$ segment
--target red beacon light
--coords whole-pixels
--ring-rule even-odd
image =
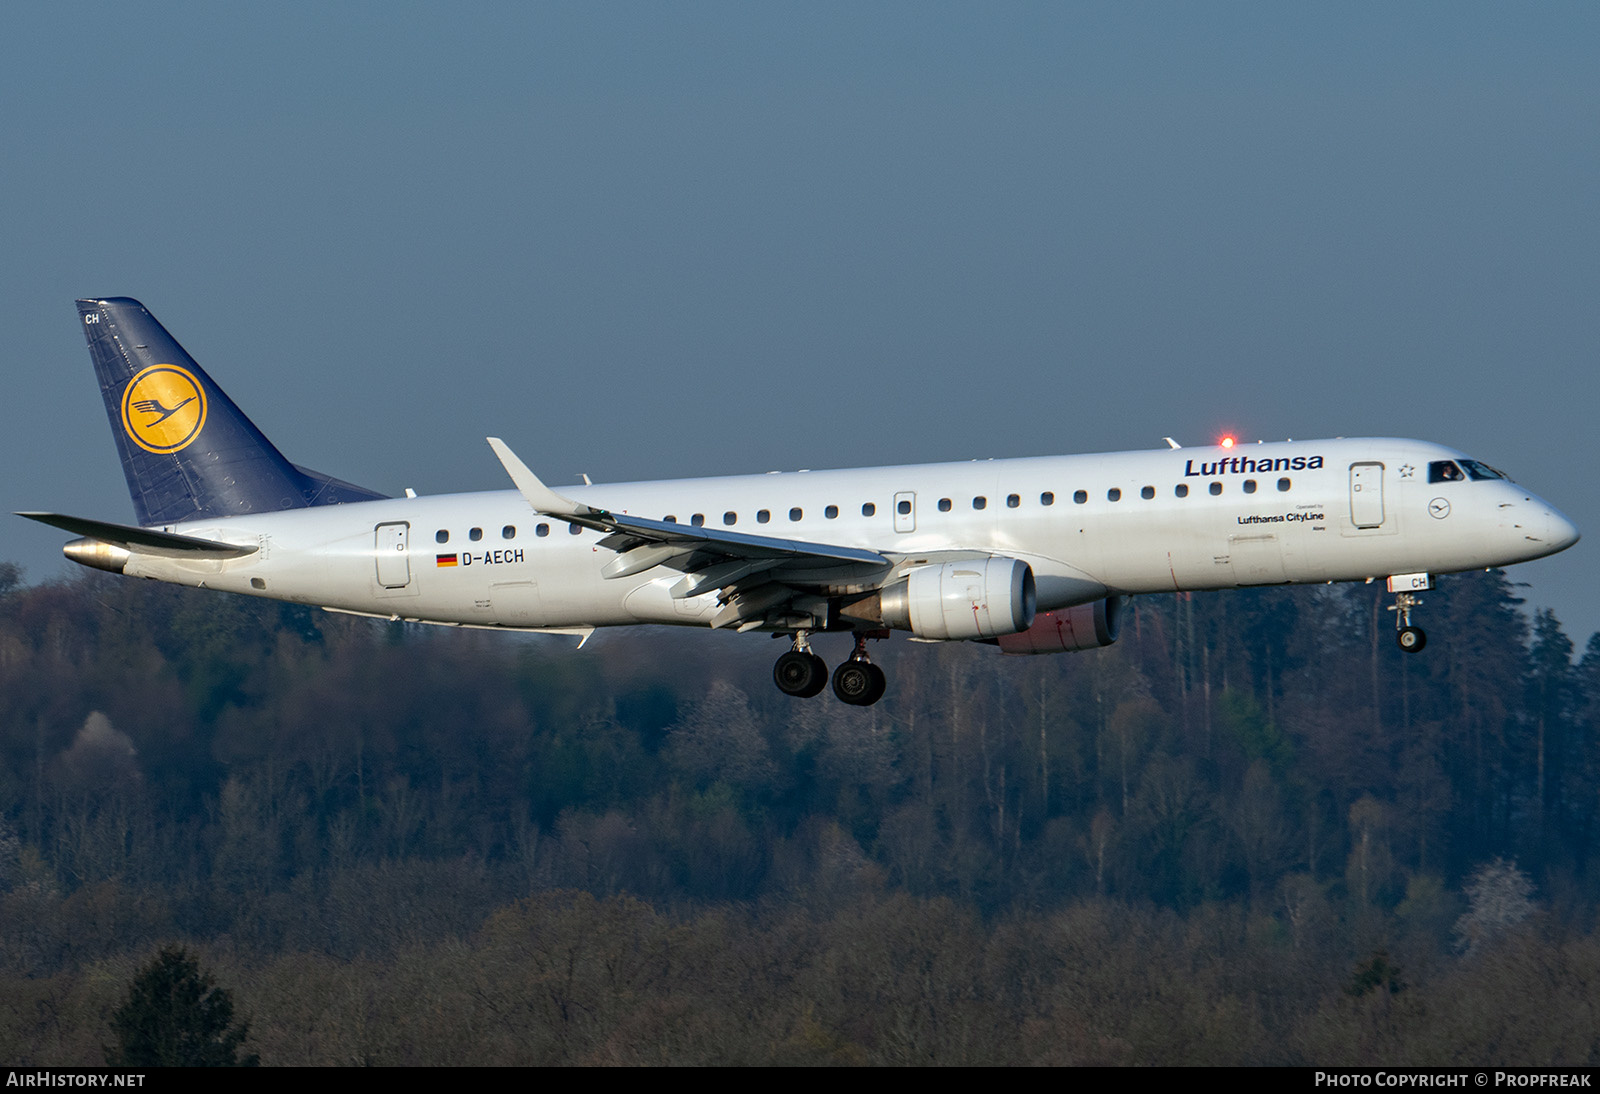
[[[1234,447],[1236,443],[1236,439],[1232,434],[1227,434],[1222,437],[1219,443],[1225,449],[1230,449]]]

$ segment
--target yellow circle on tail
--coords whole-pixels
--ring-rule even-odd
[[[161,454],[178,452],[192,442],[199,434],[205,423],[207,412],[207,400],[202,386],[188,370],[174,365],[160,364],[144,369],[134,376],[124,391],[121,407],[121,415],[125,430],[134,442],[148,451]]]

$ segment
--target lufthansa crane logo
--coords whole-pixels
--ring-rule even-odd
[[[190,444],[201,432],[207,417],[207,400],[202,387],[192,374],[184,368],[168,364],[159,364],[140,371],[127,386],[122,396],[121,415],[125,431],[135,443],[150,452],[161,454],[175,453]]]

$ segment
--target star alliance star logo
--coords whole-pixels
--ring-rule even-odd
[[[1399,474],[1401,478],[1410,478],[1413,476],[1415,469],[1411,464],[1407,463],[1398,468]]]

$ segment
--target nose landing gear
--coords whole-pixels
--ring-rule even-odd
[[[1396,623],[1397,627],[1396,640],[1399,647],[1403,652],[1414,653],[1421,651],[1426,646],[1426,635],[1422,628],[1410,625],[1410,610],[1422,602],[1411,593],[1399,594],[1398,603],[1389,609],[1397,612]]]
[[[1412,625],[1411,612],[1423,602],[1412,590],[1431,588],[1431,577],[1427,573],[1389,578],[1388,588],[1396,594],[1396,603],[1387,609],[1396,613],[1396,641],[1402,652],[1413,653],[1421,651],[1426,646],[1426,634],[1421,628]]]

